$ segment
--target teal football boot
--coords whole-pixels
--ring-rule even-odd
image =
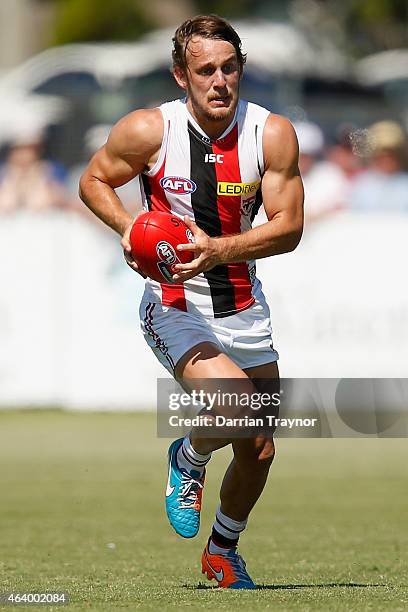
[[[199,528],[200,522],[201,500],[205,477],[205,469],[201,478],[198,471],[194,471],[189,472],[178,467],[176,456],[179,449],[183,443],[183,438],[175,440],[170,446],[168,453],[168,476],[165,501],[166,505],[166,513],[172,526],[178,534],[185,538],[191,538],[197,535]]]

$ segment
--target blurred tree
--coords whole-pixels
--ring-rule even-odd
[[[394,48],[408,46],[408,0],[347,0],[348,9],[345,24],[346,31],[350,33],[354,46],[359,54]]]
[[[408,46],[408,0],[341,0],[292,0],[288,4],[288,17],[299,27],[311,36],[326,37],[356,57],[369,53],[382,50]]]
[[[261,0],[196,0],[195,4],[197,8],[197,14],[207,14],[214,13],[226,18],[243,17],[247,18],[253,15],[255,9],[259,6],[267,3]]]
[[[148,30],[171,22],[175,26],[185,18],[198,14],[216,13],[227,18],[243,18],[263,17],[268,19],[291,20],[312,36],[316,34],[327,37],[356,56],[384,49],[408,46],[408,0],[319,0],[236,0],[150,0],[147,4],[140,0],[32,0],[37,2],[56,6],[56,23],[52,43],[57,44],[84,41],[123,40],[134,40]]]
[[[88,41],[123,40],[134,40],[155,26],[144,7],[141,0],[54,0],[56,7],[56,20],[52,43],[59,44]]]

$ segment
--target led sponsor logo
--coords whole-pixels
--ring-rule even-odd
[[[175,263],[178,259],[176,254],[172,245],[165,241],[160,241],[156,246],[156,252],[159,258],[167,264],[170,265]]]
[[[179,195],[183,195],[192,193],[196,191],[197,187],[195,183],[191,180],[186,178],[173,176],[167,176],[169,177],[164,177],[160,180],[160,184],[163,189],[170,193]]]
[[[239,196],[253,193],[257,191],[261,182],[259,181],[252,183],[241,183],[219,182],[217,184],[217,194],[224,196]]]

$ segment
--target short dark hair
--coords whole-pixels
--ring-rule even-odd
[[[232,44],[235,50],[241,73],[246,60],[246,54],[243,54],[241,49],[242,45],[240,37],[231,25],[224,19],[214,14],[208,15],[200,15],[186,21],[178,27],[172,40],[173,44],[172,56],[173,62],[173,67],[178,66],[184,70],[187,68],[186,55],[187,48],[189,43],[194,36],[210,39],[223,40]]]

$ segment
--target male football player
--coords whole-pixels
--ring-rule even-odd
[[[121,235],[126,260],[134,270],[141,272],[131,256],[129,237],[133,221],[115,193],[115,189],[139,175],[145,210],[167,211],[186,220],[195,242],[178,247],[193,250],[194,258],[190,264],[177,264],[173,284],[160,284],[148,278],[140,308],[141,324],[147,342],[166,369],[186,387],[208,390],[213,379],[224,379],[224,390],[234,390],[238,380],[241,392],[255,393],[259,380],[268,381],[275,390],[278,378],[277,355],[272,342],[269,310],[256,275],[254,260],[291,251],[299,244],[303,225],[303,189],[298,167],[298,146],[294,130],[289,121],[238,97],[245,60],[239,36],[228,22],[215,15],[190,18],[176,30],[173,40],[173,75],[186,97],[152,109],[135,111],[124,117],[112,130],[107,143],[92,159],[80,182],[81,197],[88,207],[103,221]],[[194,427],[189,436],[170,445],[166,502],[167,517],[178,534],[190,538],[197,534],[206,466],[213,451],[228,444],[232,445],[233,457],[224,477],[212,532],[202,556],[202,571],[226,588],[255,588],[237,548],[239,536],[246,528],[248,517],[263,489],[275,453],[272,433],[247,436],[223,434],[222,438],[202,435],[202,431]],[[262,202],[268,219],[264,224],[251,229],[251,222]]]

